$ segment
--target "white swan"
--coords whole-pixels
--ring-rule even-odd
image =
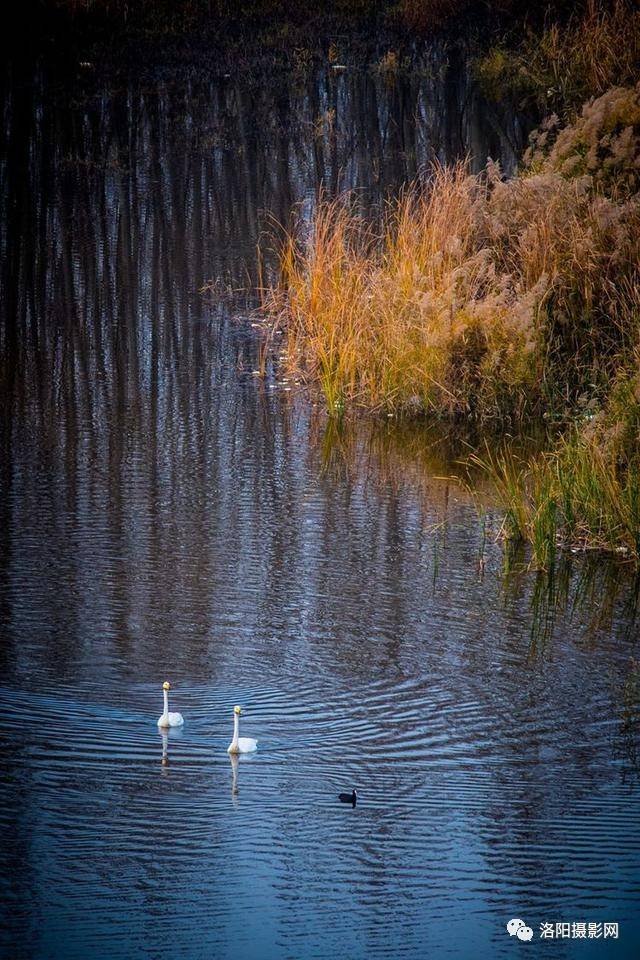
[[[181,714],[176,712],[169,712],[168,705],[168,692],[171,688],[170,682],[166,681],[163,684],[164,710],[157,723],[160,728],[183,726],[184,720]]]
[[[234,729],[233,738],[228,748],[228,753],[233,754],[253,752],[257,749],[257,741],[250,738],[239,738],[239,719],[242,712],[241,707],[236,705],[234,708]]]

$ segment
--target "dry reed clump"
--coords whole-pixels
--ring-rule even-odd
[[[638,196],[618,201],[594,191],[591,177],[569,180],[553,170],[551,161],[542,172],[496,184],[487,207],[487,233],[509,274],[517,278],[521,290],[544,290],[544,309],[538,311],[536,328],[539,369],[543,376],[561,380],[564,388],[580,390],[596,376],[599,381],[608,380],[618,368],[621,352],[634,348],[640,333],[638,322],[638,280],[640,276],[640,202]]]
[[[571,125],[561,128],[555,114],[530,136],[530,145],[524,157],[526,166],[534,170],[541,167],[558,172],[568,178],[588,176],[595,187],[609,194],[629,195],[640,190],[640,81],[632,88],[615,87],[595,100],[585,104],[579,118]]]
[[[525,290],[510,276],[500,273],[496,251],[486,242],[487,183],[461,166],[435,169],[429,190],[414,184],[390,207],[381,237],[364,227],[349,198],[318,205],[309,244],[301,250],[291,239],[283,257],[283,286],[270,294],[268,308],[286,320],[291,351],[311,378],[320,379],[330,411],[339,412],[348,400],[375,409],[420,411],[431,410],[451,416],[477,413],[483,417],[499,416],[507,405],[511,410],[534,386],[535,315],[546,288],[537,282]]]
[[[464,165],[435,169],[428,185],[414,183],[389,207],[383,231],[378,235],[359,218],[353,198],[319,203],[308,242],[302,245],[290,237],[282,261],[282,285],[268,294],[266,308],[288,327],[290,356],[310,378],[321,382],[330,411],[340,413],[349,402],[377,410],[436,413],[449,417],[470,417],[481,421],[522,417],[558,404],[566,407],[593,383],[602,389],[640,340],[640,197],[617,199],[603,195],[592,175],[569,179],[556,170],[556,155],[539,163],[537,172],[503,182],[495,164],[482,176],[471,176]]]

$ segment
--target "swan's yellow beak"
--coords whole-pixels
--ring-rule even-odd
[[[163,683],[163,689],[167,691],[171,689],[171,686],[168,680]]]
[[[240,706],[238,705],[237,704],[234,708],[234,714],[239,716],[242,714],[242,710]]]

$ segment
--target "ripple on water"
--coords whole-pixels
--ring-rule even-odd
[[[259,363],[259,339],[249,319],[199,292],[212,276],[245,287],[268,210],[286,223],[292,200],[316,196],[316,174],[357,185],[364,205],[386,191],[478,109],[470,87],[462,113],[437,87],[450,68],[436,57],[420,77],[386,80],[366,71],[332,79],[312,68],[283,89],[278,78],[256,91],[206,69],[139,86],[126,71],[115,86],[54,103],[40,97],[40,82],[22,85],[15,111],[25,148],[10,153],[25,161],[29,203],[21,205],[16,363],[0,386],[10,414],[0,453],[0,752],[0,949],[14,960],[200,960],[241,960],[514,957],[507,919],[620,921],[616,959],[640,956],[640,819],[633,619],[614,599],[628,596],[618,567],[615,589],[600,597],[579,567],[542,596],[531,575],[501,579],[502,551],[487,529],[499,525],[492,507],[480,523],[473,499],[446,477],[458,470],[450,438],[401,424],[327,423],[306,399],[268,388],[278,373],[269,360],[265,385],[248,375]],[[257,754],[233,760],[227,753],[235,702],[244,706],[243,732],[260,740]],[[163,734],[156,726],[166,677],[186,726]],[[337,97],[330,151],[317,138],[317,116]],[[337,803],[337,793],[357,787],[357,808]],[[472,123],[474,143],[499,121]],[[515,120],[500,137],[506,147],[521,128]],[[580,945],[562,944],[561,956],[581,958]],[[20,111],[32,96],[35,111],[27,124]],[[111,162],[124,144],[127,163]]]

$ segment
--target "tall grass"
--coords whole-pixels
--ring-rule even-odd
[[[607,195],[594,174],[568,178],[553,151],[526,174],[504,183],[494,166],[483,175],[470,175],[464,164],[433,168],[427,183],[413,182],[389,205],[379,230],[361,219],[354,197],[320,200],[307,238],[289,235],[281,257],[281,283],[266,293],[265,309],[289,331],[289,356],[308,378],[321,383],[330,412],[340,412],[349,404],[390,412],[433,413],[447,417],[502,422],[570,408],[584,393],[599,395],[632,354],[640,336],[640,196]],[[640,101],[640,88],[628,94]],[[599,110],[606,128],[608,112]]]
[[[569,179],[589,177],[602,194],[623,199],[637,192],[640,187],[640,87],[640,81],[634,87],[613,87],[594,101],[588,101],[574,122],[563,127],[554,114],[529,136],[530,146],[523,157],[528,170],[545,169],[554,171]]]
[[[640,564],[640,374],[630,378],[623,377],[615,387],[605,408],[587,424],[573,425],[558,441],[551,451],[525,461],[516,459],[507,447],[494,452],[487,446],[484,452],[472,455],[470,462],[481,469],[492,482],[498,500],[505,512],[503,531],[508,542],[527,541],[532,545],[533,561],[538,568],[548,569],[552,566],[558,546],[615,552],[636,564]]]
[[[534,100],[543,110],[552,109],[567,114],[584,102],[588,97],[599,96],[612,86],[631,84],[637,82],[640,59],[640,10],[634,0],[615,0],[608,2],[589,1],[586,5],[580,4],[568,23],[550,18],[543,29],[529,29],[517,43],[506,41],[493,46],[475,62],[476,73],[486,92],[495,99],[499,100],[510,94],[522,100]]]
[[[499,406],[500,397],[480,368],[502,367],[501,379],[524,384],[530,372],[512,345],[526,335],[510,312],[507,293],[491,283],[491,255],[483,237],[482,212],[487,186],[460,165],[453,168],[435,168],[429,191],[414,183],[388,208],[383,227],[377,234],[361,221],[352,197],[318,205],[310,241],[301,246],[291,237],[282,258],[282,286],[269,294],[266,306],[274,315],[283,315],[289,332],[290,351],[310,377],[321,382],[330,411],[338,399],[375,409],[420,411],[440,410],[453,414],[470,411],[469,397],[477,391],[484,392],[483,411]]]

